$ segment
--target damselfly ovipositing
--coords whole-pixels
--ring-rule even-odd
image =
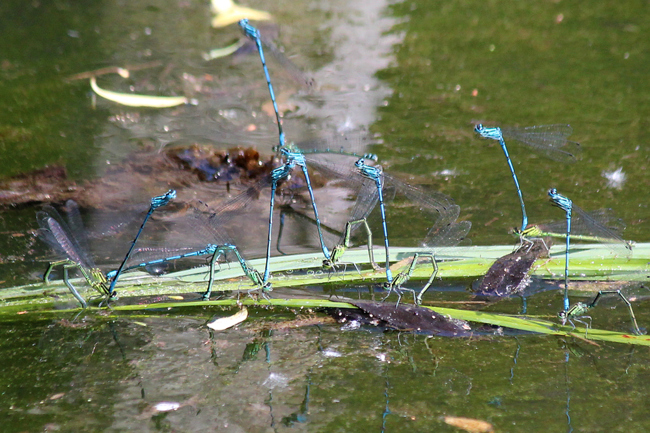
[[[433,252],[434,247],[454,245],[464,239],[471,226],[470,222],[456,223],[460,210],[450,197],[438,192],[424,190],[404,183],[395,178],[384,173],[381,167],[377,165],[371,166],[366,164],[363,159],[359,159],[355,164],[360,177],[369,179],[374,182],[375,186],[374,194],[379,202],[386,260],[386,282],[385,286],[389,295],[394,291],[401,300],[402,287],[411,276],[415,265],[419,257],[428,257],[432,263],[433,271],[428,281],[417,296],[414,292],[415,303],[419,303],[435,277],[438,270]],[[399,273],[394,280],[390,268],[390,254],[385,202],[384,195],[385,190],[404,198],[427,219],[432,226],[424,241],[424,246],[431,247],[432,250],[424,250],[414,256],[413,261],[407,271]]]
[[[135,254],[129,264],[130,255],[124,263],[123,270],[143,268],[156,264],[189,258],[205,256],[209,257],[208,284],[207,290],[203,295],[203,299],[209,300],[213,289],[216,268],[219,264],[218,259],[226,257],[228,253],[233,254],[245,274],[257,288],[261,289],[264,297],[271,288],[270,284],[263,280],[262,275],[245,260],[226,228],[230,221],[242,221],[241,216],[252,212],[250,208],[251,204],[258,199],[263,190],[269,186],[269,181],[267,177],[213,209],[202,203],[196,203],[187,210],[184,215],[174,218],[175,226],[187,235],[176,241],[183,244],[181,249],[167,248],[143,248]],[[187,248],[192,244],[197,246],[193,248]],[[111,277],[116,271],[109,273]]]
[[[87,308],[87,302],[70,281],[69,276],[69,269],[75,268],[79,270],[90,286],[103,296],[110,296],[107,279],[102,272],[95,264],[90,254],[85,232],[77,203],[72,200],[66,201],[67,223],[53,207],[49,206],[44,207],[42,211],[37,212],[37,218],[40,228],[37,233],[41,239],[45,242],[64,259],[52,262],[48,266],[43,278],[47,285],[50,274],[54,267],[59,265],[63,265],[63,278],[64,282],[72,294],[76,298],[83,308]]]
[[[569,273],[568,275],[570,248],[570,240],[572,232],[572,225],[578,220],[580,221],[581,235],[587,235],[614,246],[615,247],[620,247],[626,256],[630,254],[632,249],[630,243],[626,242],[616,233],[612,230],[601,225],[587,213],[573,203],[569,198],[558,193],[556,189],[552,188],[547,192],[553,204],[561,209],[565,212],[566,220],[565,280],[564,297],[564,311],[568,311],[570,308],[568,293]]]
[[[54,216],[38,216],[43,236],[67,258],[59,263],[64,265],[64,280],[71,292],[84,307],[88,304],[68,279],[68,270],[72,267],[79,269],[93,287],[106,296],[111,296],[123,271],[143,268],[147,269],[170,262],[198,257],[208,257],[209,268],[199,270],[209,282],[203,298],[209,299],[214,287],[217,271],[230,255],[265,298],[271,289],[272,273],[283,269],[270,259],[275,208],[279,205],[297,207],[297,203],[303,203],[317,230],[298,228],[306,238],[318,238],[320,251],[294,269],[323,266],[327,271],[341,271],[347,278],[346,265],[354,266],[360,278],[379,278],[387,298],[395,292],[399,303],[406,290],[412,293],[416,304],[420,304],[438,272],[438,261],[457,258],[444,255],[445,247],[455,246],[465,238],[471,225],[468,221],[458,221],[460,209],[449,196],[413,186],[389,176],[383,171],[392,161],[380,166],[375,155],[366,152],[365,145],[351,146],[352,142],[332,140],[300,145],[287,142],[281,114],[264,51],[277,48],[244,18],[239,24],[245,35],[255,43],[268,89],[278,130],[276,145],[272,147],[275,157],[261,170],[268,175],[234,198],[229,198],[230,190],[220,204],[210,209],[201,204],[193,208],[179,204],[176,208],[192,209],[185,214],[165,215],[165,224],[176,218],[186,225],[179,232],[195,235],[201,239],[198,243],[188,235],[180,239],[173,239],[165,234],[149,239],[151,246],[137,249],[136,245],[152,213],[175,197],[175,190],[152,199],[150,208],[118,269],[109,273],[107,279],[83,253],[83,243]],[[595,305],[604,291],[591,303],[571,305],[568,298],[569,269],[571,241],[602,242],[625,251],[615,255],[623,257],[628,255],[632,245],[606,229],[607,224],[600,225],[554,189],[548,192],[554,204],[565,212],[565,228],[554,229],[553,224],[528,227],[528,218],[521,188],[505,141],[515,139],[557,161],[575,162],[581,147],[568,139],[572,129],[567,125],[553,125],[516,129],[489,128],[479,124],[474,129],[481,137],[499,142],[512,175],[521,207],[522,223],[518,232],[523,243],[530,238],[561,237],[566,241],[563,309],[561,316],[563,322],[579,321],[584,313]],[[506,287],[505,293],[520,292],[527,282],[528,273],[538,256],[531,243],[517,253],[509,255],[494,272],[502,271],[517,280],[517,284]],[[263,272],[256,270],[243,258],[254,254],[231,228],[238,223],[248,240],[259,244],[259,258],[265,245],[265,263]],[[363,227],[368,251],[368,262],[362,250],[353,263],[343,261],[347,250],[359,240],[352,236],[358,227]],[[417,227],[419,247],[397,254],[393,245],[408,236],[403,233],[412,227]],[[381,268],[374,261],[373,228],[383,235]],[[255,215],[255,226],[267,234],[254,233],[241,225],[252,211]],[[339,189],[336,198],[345,202],[331,207],[325,189],[328,185]],[[413,276],[429,280],[418,291],[405,287]],[[251,211],[248,204],[263,195],[268,207]],[[417,266],[431,261],[431,273],[415,271]],[[338,242],[323,237],[327,225],[338,238]],[[635,332],[639,331],[630,303],[619,293],[630,309]],[[372,265],[374,272],[361,273],[360,264]],[[504,290],[490,286],[489,290],[500,295]],[[289,190],[290,200],[278,198]],[[197,196],[195,202],[199,199],[211,201],[211,197]],[[510,280],[496,275],[496,282]],[[329,174],[319,177],[313,171]],[[278,54],[281,63],[287,59]],[[315,152],[329,155],[314,156]]]
[[[597,305],[602,296],[607,295],[618,295],[627,306],[632,324],[632,330],[635,335],[641,335],[643,334],[638,326],[632,306],[629,300],[622,294],[620,290],[600,290],[592,302],[588,303],[578,302],[568,309],[563,310],[558,313],[558,316],[564,326],[568,321],[575,329],[574,321],[584,324],[586,329],[585,337],[586,337],[591,326],[591,317],[586,314],[589,310]],[[589,319],[590,323],[585,322],[584,319]]]
[[[244,19],[239,23],[246,36],[254,40],[257,46],[264,73],[272,102],[278,128],[279,139],[278,152],[285,163],[271,172],[271,194],[269,210],[269,222],[267,244],[266,263],[263,277],[264,285],[268,282],[270,275],[270,269],[269,264],[271,252],[275,198],[278,184],[289,177],[296,166],[300,167],[309,193],[322,252],[326,263],[332,262],[331,254],[323,239],[321,223],[307,166],[307,161],[304,151],[293,145],[287,146],[281,120],[269,71],[265,60],[261,34],[256,28],[249,24],[248,20]],[[340,154],[350,155],[345,149],[341,149]],[[333,151],[329,146],[326,152]],[[358,156],[354,152],[352,156]]]

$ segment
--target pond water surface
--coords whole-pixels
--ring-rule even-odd
[[[235,330],[212,334],[204,325],[212,315],[229,313],[209,308],[142,314],[2,315],[0,349],[3,358],[0,416],[4,431],[375,431],[459,431],[441,421],[442,416],[461,416],[487,420],[501,432],[596,431],[648,432],[647,404],[649,392],[648,349],[543,336],[479,333],[473,338],[450,339],[368,329],[347,330],[328,322],[293,328],[277,324],[297,317],[289,310],[252,310],[253,319]],[[298,141],[366,128],[382,141],[369,149],[378,154],[386,172],[449,194],[462,208],[461,219],[471,221],[473,244],[513,244],[509,230],[520,222],[519,204],[499,145],[476,138],[474,124],[521,126],[570,122],[584,155],[577,164],[566,166],[543,158],[514,143],[510,149],[532,223],[562,219],[562,212],[550,205],[545,191],[554,186],[584,209],[612,208],[627,224],[623,237],[640,242],[650,241],[647,197],[650,112],[647,66],[650,62],[649,13],[642,2],[484,1],[333,2],[250,2],[246,5],[270,11],[276,19],[277,45],[316,82],[305,88],[268,57],[288,139]],[[110,179],[85,196],[84,218],[91,232],[101,232],[109,215],[140,211],[138,204],[172,187],[201,200],[228,193],[223,185],[156,178],[154,171],[119,172],[136,158],[152,159],[170,146],[196,143],[222,148],[254,146],[267,157],[278,138],[266,86],[256,53],[205,62],[202,53],[233,43],[240,34],[236,25],[213,30],[209,5],[203,1],[80,1],[26,2],[6,0],[0,5],[0,169],[3,179],[50,165],[61,165],[78,185],[98,179]],[[0,288],[38,281],[50,253],[33,235],[37,205],[25,204],[0,209]],[[160,66],[135,72],[128,81],[114,74],[97,79],[102,88],[162,95],[183,94],[197,98],[198,105],[159,110],[126,108],[99,98],[94,106],[87,80],[65,81],[74,74],[107,66],[138,65],[159,60]],[[606,302],[592,315],[598,327],[628,332],[625,310]],[[528,300],[531,314],[552,317],[562,304],[559,290],[548,290]],[[426,231],[417,220],[392,225],[391,236],[415,245]],[[99,266],[116,264],[128,236],[118,246],[105,239],[95,249]],[[466,300],[471,281],[440,282],[445,301]],[[650,322],[647,299],[634,304],[642,328]],[[519,312],[520,300],[508,300],[490,307],[490,311]],[[176,410],[163,413],[157,403],[178,403]],[[535,282],[539,288],[557,289],[559,282]],[[301,320],[324,316],[301,312]]]

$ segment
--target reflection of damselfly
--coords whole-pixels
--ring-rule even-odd
[[[55,266],[63,265],[63,280],[72,294],[79,302],[83,308],[87,308],[87,302],[80,294],[69,279],[69,269],[78,269],[91,287],[103,296],[108,296],[109,290],[106,278],[102,272],[95,264],[89,252],[86,236],[77,203],[69,199],[65,208],[67,212],[67,224],[59,214],[52,206],[47,206],[37,213],[37,218],[40,228],[37,233],[40,238],[45,242],[64,259],[50,263],[44,275],[44,282],[48,284],[50,274]]]

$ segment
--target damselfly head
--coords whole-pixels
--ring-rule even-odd
[[[499,127],[485,127],[481,124],[477,124],[474,129],[475,132],[485,139],[489,139],[493,140],[502,141],[503,139],[502,132]]]
[[[151,207],[155,209],[166,205],[172,200],[176,198],[177,194],[175,190],[171,189],[168,192],[160,196],[153,197],[151,200]]]

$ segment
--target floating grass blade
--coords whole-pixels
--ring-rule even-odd
[[[611,257],[607,248],[602,245],[581,245],[581,249],[575,249],[571,256],[571,267],[573,275],[581,280],[602,281],[647,281],[647,276],[650,272],[650,243],[635,244],[635,255],[633,259]],[[122,284],[121,297],[199,292],[210,277],[209,265],[156,277],[140,272],[127,273],[121,278]],[[512,251],[512,245],[491,246],[449,247],[436,259],[444,259],[439,265],[439,278],[476,278],[482,276],[498,258]],[[299,274],[297,270],[322,269],[322,255],[311,253],[273,257],[271,262],[274,270],[274,278],[282,287],[295,287],[313,284],[320,285],[330,282],[328,274],[315,272]],[[47,303],[50,296],[65,296],[69,289],[61,281],[51,281],[49,285],[39,283],[0,290],[0,305],[16,304]],[[533,265],[536,270],[530,274],[538,278],[558,279],[558,275],[563,275],[564,265],[564,247],[551,247],[549,259],[540,259]],[[215,281],[219,281],[219,291],[239,290],[246,287],[239,278],[245,276],[241,268],[223,268],[215,273]],[[360,273],[354,272],[341,273],[336,279],[341,283],[376,282],[382,280],[383,272],[368,270]],[[346,258],[358,264],[370,264],[366,248],[354,248],[346,251]],[[414,253],[421,251],[421,247],[392,247],[392,260],[399,261],[412,257]],[[416,279],[426,279],[430,277],[430,269],[416,267],[411,278]],[[257,267],[264,265],[265,259],[250,260],[251,265]],[[72,283],[83,281],[79,279],[71,279]]]
[[[563,326],[556,323],[536,318],[525,318],[509,315],[485,312],[435,307],[427,307],[439,314],[443,314],[455,319],[504,327],[534,333],[563,336],[584,339],[586,328]],[[176,302],[155,303],[143,305],[112,305],[111,310],[116,312],[121,311],[133,311],[170,310],[176,308],[204,306],[235,306],[240,305],[266,307],[271,306],[293,308],[357,308],[353,305],[345,302],[335,302],[326,300],[304,299],[276,299],[255,301],[251,299],[240,301],[233,299],[214,301]],[[650,346],[650,335],[637,335],[589,328],[588,340],[612,342],[626,344]],[[41,310],[38,314],[51,313],[58,314],[67,310]],[[88,310],[92,310],[96,307],[89,307]]]

